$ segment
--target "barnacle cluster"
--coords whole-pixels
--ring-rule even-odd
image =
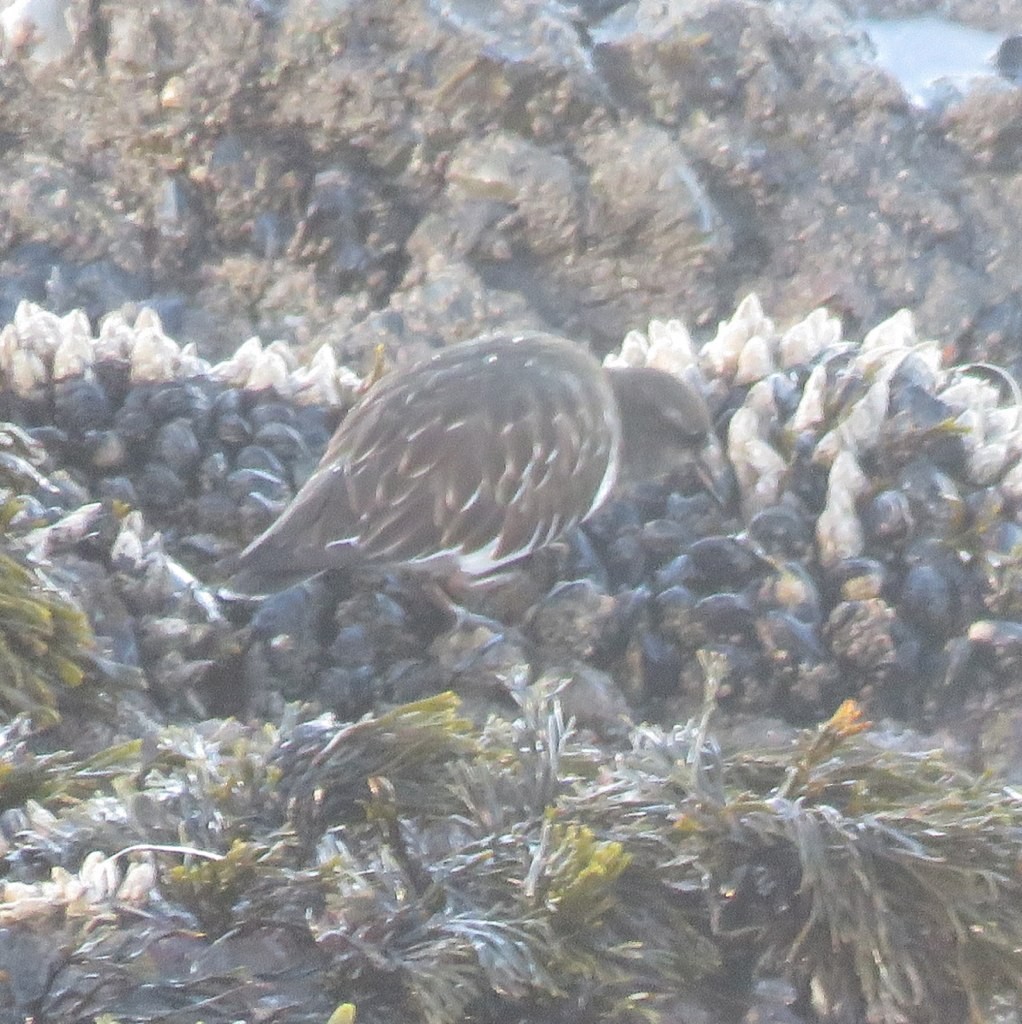
[[[85,314],[78,309],[60,317],[28,301],[20,302],[11,323],[0,329],[0,385],[3,391],[28,401],[51,398],[54,403],[74,401],[58,395],[60,384],[81,379],[96,384],[96,371],[102,367],[122,369],[132,384],[160,384],[176,380],[209,378],[252,391],[273,390],[277,395],[300,404],[341,405],[343,388],[357,386],[360,380],[348,370],[340,367],[330,346],[322,346],[301,366],[289,346],[277,341],[264,346],[257,337],[247,340],[226,360],[213,364],[199,356],[194,343],[180,346],[164,332],[158,314],[144,307],[131,324],[118,312],[105,316],[95,337]]]
[[[679,321],[653,322],[647,333],[631,332],[609,360],[658,366],[696,379],[712,402],[733,476],[737,520],[693,543],[657,572],[654,584],[655,620],[662,631],[684,645],[719,648],[731,661],[738,690],[772,679],[774,699],[791,712],[817,712],[849,693],[876,696],[885,710],[918,715],[971,688],[986,699],[988,689],[1013,683],[1004,663],[1018,643],[1022,412],[1019,389],[1006,373],[988,364],[949,365],[938,342],[917,337],[910,312],[901,311],[855,342],[844,341],[839,321],[821,309],[784,331],[775,327],[753,295],[700,348]]]
[[[162,708],[200,707],[195,692],[237,649],[237,640],[210,588],[197,579],[185,564],[204,568],[267,525],[290,500],[296,481],[309,471],[339,412],[360,382],[324,347],[302,366],[284,345],[247,341],[228,359],[213,366],[166,335],[156,314],[144,309],[130,325],[119,314],[106,317],[95,337],[80,311],[61,317],[22,302],[12,322],[0,330],[0,415],[25,427],[24,441],[34,447],[35,464],[13,452],[1,452],[6,470],[18,470],[8,532],[86,608],[98,636],[101,667],[137,669]],[[38,672],[27,680],[9,672],[5,688],[23,697],[3,702],[12,711],[55,705],[56,698],[36,677],[52,670],[36,646]],[[37,600],[36,619],[45,614],[57,630],[74,626],[74,616],[48,611]],[[75,659],[57,643],[52,644],[66,677]],[[32,644],[32,629],[21,624],[16,645]],[[90,632],[84,617],[76,640],[85,645]],[[13,566],[3,579],[23,585]],[[25,612],[12,598],[11,615]]]
[[[536,678],[571,679],[580,695],[572,711],[620,721],[623,695],[641,711],[675,718],[700,700],[703,680],[696,653],[713,653],[724,663],[722,704],[813,721],[851,695],[917,723],[932,724],[970,704],[987,708],[1012,687],[1022,650],[1022,573],[1019,569],[1022,435],[1017,387],[993,365],[949,365],[938,343],[917,337],[909,313],[899,313],[857,342],[844,340],[839,322],[822,309],[781,331],[752,296],[700,347],[679,321],[653,322],[646,333],[631,332],[608,361],[653,365],[686,376],[706,393],[718,429],[702,461],[715,469],[715,495],[688,478],[649,483],[608,506],[580,531],[566,561],[543,561],[510,617],[484,631],[441,638],[400,585],[316,587],[268,600],[240,633],[215,597],[216,563],[273,521],[307,475],[361,382],[324,348],[304,366],[282,345],[249,341],[231,358],[213,366],[166,336],[153,313],[104,319],[95,338],[79,313],[60,318],[25,303],[0,335],[0,407],[47,450],[39,481],[26,481],[15,526],[29,534],[33,550],[90,594],[109,593],[109,601],[87,601],[104,656],[141,668],[163,707],[210,706],[200,689],[217,686],[243,700],[255,690],[311,699],[349,715],[384,699],[412,699],[451,684],[498,698]]]
[[[25,424],[80,496],[116,499],[131,507],[163,515],[161,526],[172,512],[180,536],[188,525],[192,548],[210,555],[210,533],[250,536],[273,518],[291,496],[291,477],[316,461],[308,445],[320,446],[329,435],[329,427],[361,381],[338,364],[332,350],[324,346],[302,365],[283,343],[264,345],[253,337],[228,359],[213,365],[198,356],[193,345],[181,347],[164,333],[157,314],[144,308],[131,326],[118,313],[105,317],[95,338],[83,313],[74,312],[60,318],[24,301],[11,322],[0,331],[0,409],[5,417]]]

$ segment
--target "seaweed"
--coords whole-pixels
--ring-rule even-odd
[[[83,683],[94,648],[94,639],[87,617],[66,593],[62,592],[40,567],[32,564],[10,523],[22,506],[17,495],[29,489],[50,487],[35,466],[43,457],[37,444],[15,425],[0,423],[0,518],[4,527],[4,540],[0,547],[0,720],[9,721],[18,714],[27,714],[38,728],[59,722],[58,708],[62,695]]]
[[[885,748],[852,702],[788,749],[723,753],[712,739],[712,687],[702,719],[673,729],[636,727],[627,748],[602,749],[566,721],[555,698],[525,695],[517,720],[492,719],[480,729],[460,716],[457,698],[447,693],[346,724],[293,712],[279,732],[232,723],[163,732],[155,746],[126,747],[99,769],[72,761],[39,761],[39,778],[64,770],[75,784],[26,789],[50,817],[24,814],[5,854],[22,876],[4,889],[0,916],[11,928],[58,931],[62,960],[53,972],[53,1018],[73,1019],[104,1011],[124,1021],[163,1018],[226,1021],[264,1011],[267,1020],[322,1021],[337,1013],[370,1024],[397,1019],[425,1024],[516,1020],[650,1022],[676,1019],[684,1006],[723,1016],[757,1003],[757,983],[779,978],[789,987],[793,1009],[828,1021],[935,1022],[985,1019],[995,1001],[1017,1000],[1022,983],[1022,889],[1017,868],[1022,802],[1015,791],[962,771],[938,753],[909,754]],[[175,951],[174,972],[152,971],[169,944]]]
[[[787,763],[778,756],[739,759],[739,775],[751,770],[761,781],[771,769],[784,775],[765,797],[750,791],[735,794],[728,803],[729,830],[714,847],[712,870],[720,889],[730,895],[719,909],[722,938],[734,928],[755,932],[759,967],[790,972],[827,1020],[986,1020],[991,998],[1006,991],[1018,994],[1022,974],[1022,884],[1017,868],[1022,806],[1017,794],[984,778],[973,779],[936,754],[911,757],[853,741],[868,728],[856,706],[848,701]],[[795,868],[784,884],[785,866]]]

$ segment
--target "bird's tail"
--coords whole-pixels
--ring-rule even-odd
[[[219,590],[220,596],[227,599],[260,598],[281,591],[312,578],[326,569],[321,558],[319,564],[296,564],[294,558],[280,551],[260,551],[259,557],[241,561],[240,556],[224,560],[220,565],[220,570],[230,575],[226,582]]]
[[[327,469],[320,469],[304,486],[294,501],[276,522],[223,567],[231,576],[221,591],[227,595],[255,597],[277,592],[331,569],[347,567],[357,560],[354,538],[346,544],[345,537],[352,520],[350,509],[339,475]]]

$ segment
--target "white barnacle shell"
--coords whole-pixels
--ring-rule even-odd
[[[723,377],[729,380],[737,374],[743,351],[754,338],[759,338],[770,352],[771,370],[773,362],[773,349],[776,332],[770,318],[763,313],[763,307],[756,293],[743,298],[729,320],[721,323],[714,338],[703,346],[699,353],[699,362],[712,376]],[[750,351],[746,358],[746,372],[755,365],[762,364],[762,354],[758,343]]]
[[[263,350],[262,342],[257,336],[253,336],[240,345],[235,351],[230,358],[214,365],[209,373],[215,378],[235,387],[242,387],[246,385]]]
[[[988,442],[977,445],[968,455],[968,475],[972,483],[981,486],[987,486],[997,481],[1008,464],[1012,454],[1007,444],[995,442]]]
[[[279,339],[271,342],[265,347],[265,351],[273,353],[277,355],[284,361],[289,373],[295,370],[300,365],[292,347],[288,342]]]
[[[61,319],[61,338],[53,354],[53,364],[52,375],[54,382],[87,375],[95,358],[95,344],[87,316],[80,310],[76,310]]]
[[[48,916],[53,912],[52,902],[38,884],[7,881],[0,890],[0,923],[8,924],[29,921],[34,918]]]
[[[757,334],[748,340],[740,351],[735,369],[734,383],[739,385],[750,384],[763,379],[776,370],[773,355],[773,348],[766,338]]]
[[[816,529],[817,550],[821,564],[826,567],[831,567],[848,558],[856,557],[861,553],[864,543],[863,531],[857,515],[854,509],[838,505],[828,505],[818,517]]]
[[[1022,390],[1012,376],[998,367],[991,367],[984,364],[972,364],[951,372],[959,374],[939,392],[941,400],[962,411],[955,422],[966,427],[974,437],[1003,443],[1012,451],[1022,451]],[[1004,388],[1000,388],[990,379],[983,378],[969,370],[990,370],[1002,381],[1010,395],[1010,401],[1002,404]],[[975,416],[979,418],[978,428],[972,423]]]
[[[828,505],[831,501],[853,504],[869,490],[869,480],[860,467],[852,453],[846,451],[839,454],[830,471],[828,478]]]
[[[49,916],[61,911],[71,917],[94,917],[97,907],[110,903],[115,899],[140,903],[152,889],[153,871],[136,873],[130,885],[116,858],[107,856],[99,851],[92,851],[85,857],[78,872],[73,873],[58,865],[52,868],[48,878],[34,883],[5,883],[0,896],[0,922],[26,921],[36,917]],[[129,876],[137,864],[128,869]]]
[[[37,397],[44,391],[48,383],[48,374],[45,361],[39,353],[26,346],[16,338],[13,345],[7,347],[4,353],[4,375],[8,384],[17,395],[28,398]]]
[[[826,365],[822,363],[813,368],[803,388],[802,396],[796,409],[788,424],[789,428],[797,433],[817,428],[824,423],[827,391],[827,372]]]
[[[749,390],[742,405],[734,412],[728,427],[729,445],[733,444],[737,447],[750,440],[761,440],[767,438],[777,418],[777,409],[772,388],[765,382],[759,382]]]
[[[744,348],[755,337],[759,337],[771,350],[771,359],[776,330],[772,320],[765,316],[758,296],[754,292],[744,298],[739,304],[730,320],[720,323],[715,337],[703,347],[700,353],[701,364],[713,375],[731,379],[736,375]],[[753,362],[753,348],[747,361]]]
[[[993,382],[968,371],[980,367],[974,366],[952,370],[953,378],[940,392],[940,399],[958,411],[954,421],[967,451],[969,480],[977,486],[987,486],[997,481],[1004,472],[1022,453],[1022,394],[1014,380],[997,368],[983,367],[994,370],[1008,386],[1012,397],[1010,404],[1001,405],[1002,391]]]
[[[943,375],[943,356],[939,344],[932,340],[918,340],[912,315],[908,310],[901,310],[868,333],[858,349],[854,364],[855,368],[867,378],[883,376],[890,380],[906,360],[913,360],[919,363],[919,369],[927,370],[933,379],[932,392]]]
[[[774,322],[765,315],[761,302],[757,294],[753,292],[744,297],[739,303],[732,316],[730,323],[745,330],[747,338],[757,334],[771,337],[775,332]]]
[[[115,568],[130,570],[139,567],[144,561],[146,552],[142,537],[143,521],[141,513],[136,510],[129,513],[122,521],[119,532],[110,548],[110,559]]]
[[[761,381],[750,390],[743,406],[736,410],[729,423],[727,439],[727,453],[732,465],[742,498],[743,510],[748,517],[777,501],[788,466],[784,458],[767,440],[777,415],[772,388],[767,381]]]
[[[806,317],[788,329],[782,336],[777,346],[780,365],[784,370],[810,364],[819,353],[830,347],[837,345],[841,340],[842,333],[840,320],[830,315],[826,309],[821,307],[813,311]]]
[[[816,534],[818,555],[823,566],[831,566],[844,559],[857,556],[861,553],[864,545],[864,537],[856,506],[858,499],[866,493],[870,483],[851,452],[844,450],[837,455],[829,473],[826,504],[817,521]]]
[[[13,356],[19,345],[18,333],[13,325],[9,323],[0,330],[0,373],[4,386],[8,388],[12,388],[12,378]]]
[[[760,436],[764,436],[779,423],[779,415],[777,407],[774,382],[768,379],[755,383],[749,390],[743,403],[743,407],[754,411],[760,419]]]
[[[134,328],[129,324],[121,311],[114,311],[104,316],[100,321],[99,334],[95,343],[95,358],[97,362],[112,361],[124,361],[130,358],[135,336]]]
[[[645,365],[679,376],[683,375],[696,365],[696,352],[691,336],[684,323],[677,319],[672,319],[667,321],[655,320],[650,322],[648,330],[649,345]]]
[[[145,903],[155,889],[157,878],[155,867],[151,862],[136,861],[130,864],[125,873],[122,881],[117,890],[116,897],[119,902],[137,906]]]
[[[646,367],[649,348],[649,341],[646,335],[639,331],[633,329],[626,334],[618,350],[607,354],[604,360],[604,365],[608,367]]]
[[[981,411],[996,409],[999,403],[999,391],[991,382],[982,380],[975,376],[966,374],[953,380],[941,389],[940,396],[943,401],[957,409]]]
[[[290,374],[287,361],[280,351],[267,346],[254,362],[244,386],[247,390],[271,390],[282,397],[290,396]]]
[[[730,380],[734,375],[742,349],[748,340],[742,324],[736,325],[729,321],[719,323],[715,337],[705,344],[700,351],[700,364],[709,374]]]
[[[92,340],[92,331],[90,322],[86,313],[81,308],[75,308],[60,318],[61,339],[64,340],[73,335],[78,335]]]
[[[728,456],[734,466],[739,483],[744,490],[746,483],[752,483],[752,478],[747,479],[743,471],[747,461],[747,449],[751,444],[762,442],[760,418],[753,410],[744,406],[735,411],[728,425],[727,440],[727,448]]]
[[[11,323],[5,326],[0,334],[0,369],[5,385],[22,397],[38,397],[49,383],[49,367],[53,353],[61,338],[61,321],[59,317],[26,300],[22,300],[17,306]]]
[[[193,378],[209,376],[210,365],[207,360],[199,356],[197,347],[194,342],[189,342],[181,348],[178,370],[180,376]]]
[[[873,328],[865,336],[861,345],[862,350],[910,348],[916,345],[918,341],[913,314],[908,309],[901,309],[890,317]]]
[[[93,903],[106,902],[112,898],[120,885],[122,874],[115,858],[109,857],[98,851],[92,851],[86,856],[77,874],[84,888],[87,900]]]
[[[307,364],[297,367],[291,374],[291,386],[295,397],[307,402],[321,400],[330,392],[337,393],[337,382],[338,366],[336,356],[331,346],[324,344],[316,352]],[[323,393],[319,394],[321,388]]]
[[[787,461],[770,445],[766,441],[753,440],[746,447],[744,457],[745,471],[752,484],[742,489],[743,511],[747,518],[766,508],[778,503],[788,467]]]
[[[158,314],[151,309],[143,308],[136,319],[134,340],[130,353],[130,379],[132,383],[160,383],[174,379],[180,362],[180,347],[164,333]]]
[[[646,333],[635,330],[629,331],[625,336],[618,350],[607,355],[603,364],[608,367],[651,367],[680,376],[685,375],[696,365],[696,353],[690,334],[684,324],[678,319],[664,320],[655,319],[650,322]]]
[[[136,331],[149,330],[149,329],[164,333],[163,328],[162,321],[157,311],[151,307],[147,306],[142,306],[136,316],[135,322],[133,326]]]
[[[842,450],[856,455],[873,447],[880,441],[889,406],[890,390],[890,377],[885,374],[871,384],[864,396],[854,403],[848,412],[835,427],[821,438],[813,452],[813,461],[822,465],[832,464]]]
[[[62,322],[59,316],[27,300],[18,302],[12,322],[21,342],[21,347],[29,349],[42,356],[49,356],[58,345],[62,335]]]
[[[354,392],[361,384],[361,379],[347,368],[339,369],[335,353],[329,345],[324,344],[316,352],[306,366],[301,366],[292,372],[290,382],[295,400],[300,404],[321,404],[335,408],[342,404],[342,389]]]

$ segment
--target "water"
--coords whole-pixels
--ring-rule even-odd
[[[1004,34],[970,28],[935,15],[909,19],[862,19],[854,24],[868,36],[875,52],[876,62],[896,78],[912,102],[920,107],[928,107],[947,97],[949,92],[962,94],[980,82],[997,80],[996,56],[1004,38]]]

